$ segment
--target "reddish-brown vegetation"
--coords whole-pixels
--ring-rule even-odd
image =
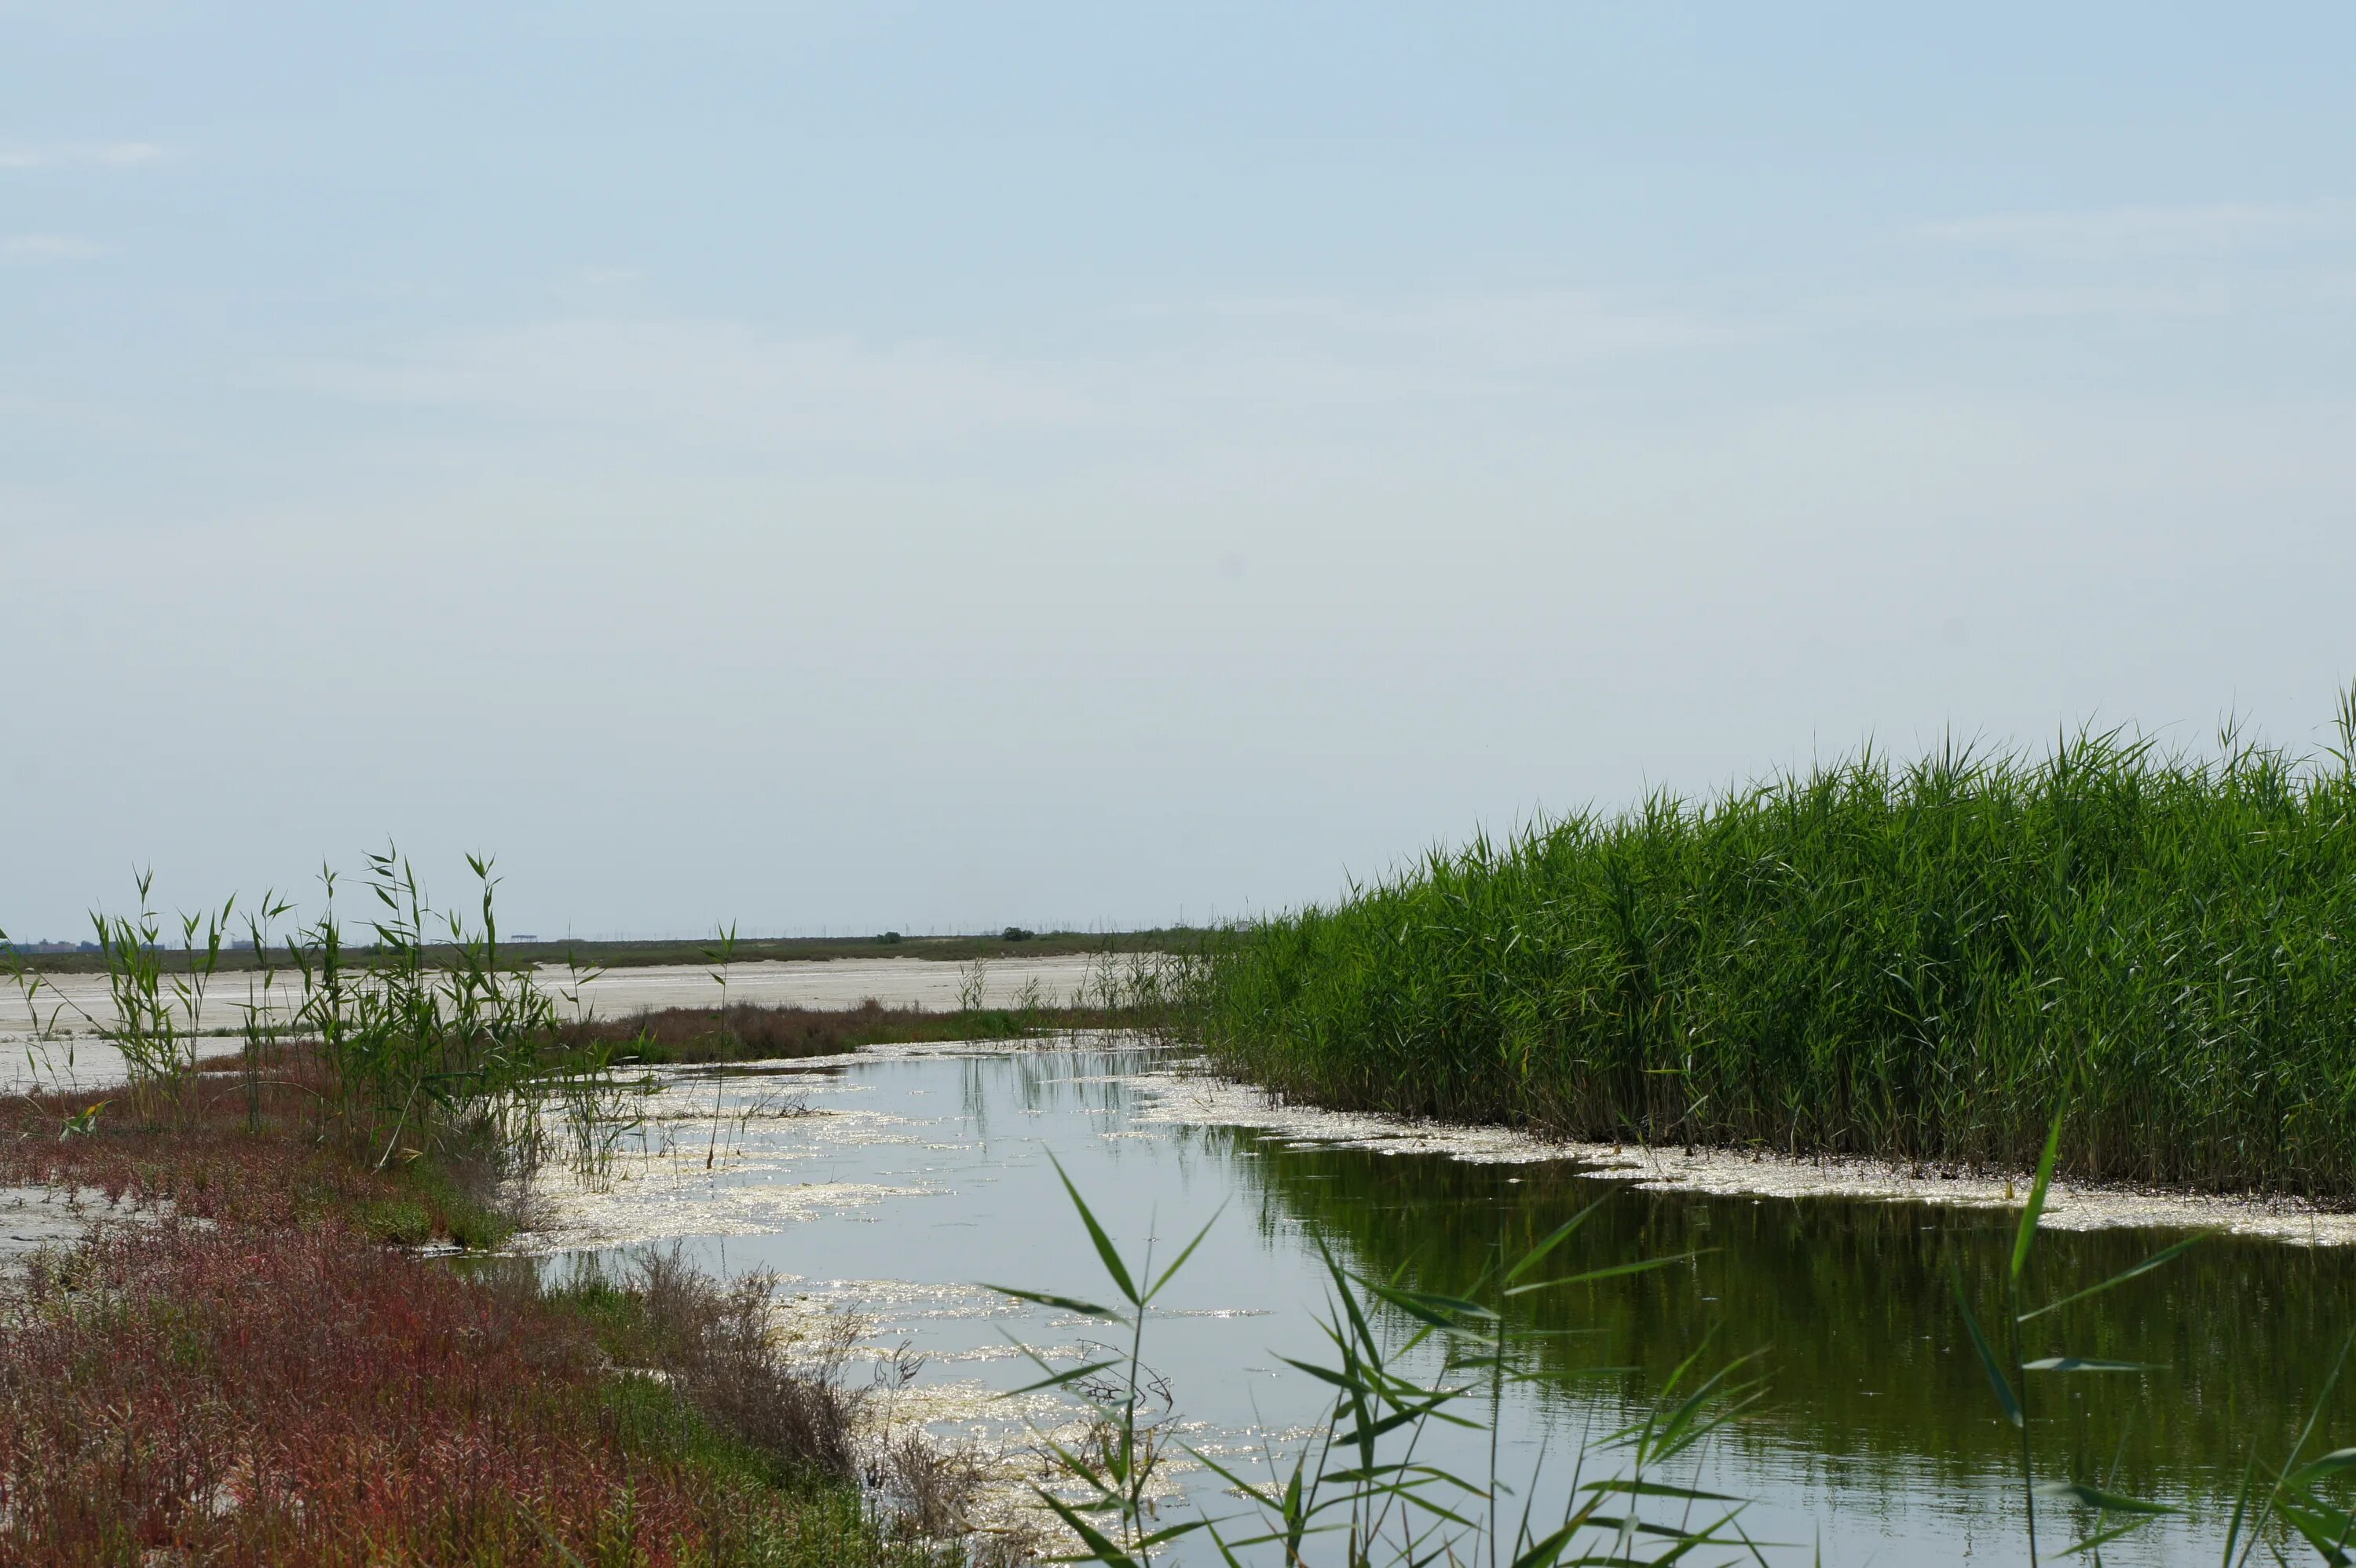
[[[463,1159],[439,1161],[421,1171],[398,1159],[385,1171],[317,1119],[318,1096],[305,1081],[319,1076],[290,1050],[271,1064],[269,1080],[253,1087],[230,1071],[201,1072],[186,1081],[167,1125],[136,1125],[119,1103],[110,1103],[84,1134],[64,1135],[70,1119],[93,1103],[95,1096],[22,1095],[0,1103],[0,1181],[102,1191],[111,1203],[134,1206],[166,1204],[184,1217],[248,1226],[294,1225],[335,1215],[385,1240],[413,1243],[438,1239],[487,1240],[497,1223],[466,1191],[470,1166]]]
[[[1137,1020],[1125,1013],[1099,1008],[1055,1007],[945,1011],[888,1007],[871,999],[855,1008],[837,1009],[745,1005],[728,1008],[671,1008],[564,1027],[563,1037],[572,1045],[605,1044],[627,1051],[635,1048],[648,1061],[691,1062],[729,1060],[776,1060],[841,1053],[874,1044],[1013,1038],[1039,1032],[1103,1030],[1135,1027]]]
[[[279,1103],[248,1131],[244,1090],[232,1077],[206,1076],[185,1098],[178,1127],[59,1133],[78,1105],[21,1097],[0,1108],[0,1180],[101,1189],[124,1203],[86,1243],[0,1272],[0,1561],[11,1564],[871,1563],[889,1558],[832,1453],[798,1454],[683,1389],[734,1394],[753,1416],[809,1424],[824,1406],[781,1407],[789,1377],[715,1286],[678,1285],[668,1320],[616,1291],[545,1293],[528,1266],[467,1276],[391,1245],[484,1222],[447,1168],[427,1159],[387,1171]],[[611,1346],[632,1366],[680,1358],[652,1376],[616,1371]]]
[[[203,1227],[177,1221],[112,1228],[64,1261],[37,1264],[9,1306],[0,1360],[0,1556],[22,1563],[124,1560],[155,1547],[180,1548],[192,1561],[255,1563],[563,1562],[558,1541],[579,1555],[674,1563],[708,1555],[715,1499],[691,1475],[629,1451],[598,1388],[594,1346],[578,1323],[366,1243],[331,1221],[291,1228]]]

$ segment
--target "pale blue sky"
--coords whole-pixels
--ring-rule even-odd
[[[544,932],[1148,923],[1320,898],[1434,841],[1661,784],[1697,790],[1873,737],[1903,752],[1954,727],[2033,741],[2080,720],[2136,720],[2197,745],[2229,707],[2306,746],[2356,667],[2356,11],[2344,6],[1247,6],[0,5],[0,660],[17,678],[0,724],[0,926],[63,935],[149,862],[168,901],[290,882],[394,834],[440,874],[466,848],[500,855],[516,926]]]

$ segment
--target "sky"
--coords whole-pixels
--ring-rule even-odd
[[[2355,667],[2356,10],[2343,5],[843,5],[0,3],[0,926],[19,937],[78,934],[149,866],[165,908],[293,889],[392,839],[450,896],[467,851],[497,856],[508,929],[577,935],[1135,926],[1325,901],[1440,844],[1664,787],[1697,795],[1870,742],[1903,756],[1952,732],[2040,748],[2062,727],[2128,723],[2198,749],[2229,713],[2290,747],[2317,745]]]

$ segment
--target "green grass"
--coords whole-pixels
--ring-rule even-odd
[[[2116,733],[2071,740],[2046,755],[1953,749],[1902,767],[1873,754],[1696,803],[1660,795],[1621,815],[1584,814],[1427,859],[1344,901],[1266,920],[1215,954],[1194,1002],[1198,1028],[1226,1065],[1281,1090],[1341,1106],[1524,1125],[1584,1137],[1870,1155],[1919,1162],[2024,1168],[2035,1161],[2057,1096],[2076,1083],[2068,1175],[2201,1188],[2356,1195],[2356,700],[2350,699],[2337,750],[2306,760],[2227,735],[2217,757],[2176,755]]]
[[[393,1190],[387,1197],[349,1199],[349,1218],[363,1232],[395,1245],[416,1246],[444,1241],[474,1253],[497,1247],[515,1232],[516,1221],[484,1191],[482,1181],[463,1181],[451,1165],[427,1157],[389,1174]]]

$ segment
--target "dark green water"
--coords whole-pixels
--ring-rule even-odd
[[[1387,1154],[1170,1118],[1183,1100],[1158,1058],[1136,1051],[947,1049],[884,1053],[726,1088],[729,1104],[798,1093],[819,1115],[749,1122],[719,1171],[659,1158],[605,1201],[638,1235],[684,1237],[715,1264],[784,1270],[793,1291],[869,1312],[880,1335],[931,1356],[924,1377],[946,1387],[1011,1388],[1036,1375],[1004,1339],[1071,1351],[1086,1328],[975,1288],[978,1280],[1101,1296],[1104,1278],[1048,1160],[1058,1158],[1128,1245],[1182,1237],[1219,1214],[1148,1348],[1195,1441],[1240,1452],[1315,1413],[1318,1391],[1276,1358],[1316,1353],[1320,1235],[1358,1268],[1452,1289],[1499,1253],[1515,1253],[1598,1196],[1609,1200],[1557,1258],[1555,1273],[1697,1250],[1702,1255],[1653,1274],[1526,1297],[1543,1381],[1507,1411],[1509,1474],[1618,1424],[1697,1347],[1715,1360],[1764,1349],[1769,1396],[1709,1456],[1704,1483],[1753,1499],[1751,1533],[1791,1543],[1770,1561],[1847,1563],[2022,1562],[2015,1431],[2002,1423],[1952,1301],[1951,1270],[1994,1318],[2013,1224],[1999,1212],[1833,1199],[1758,1200],[1636,1190],[1561,1163],[1485,1165],[1439,1154]],[[2306,1418],[2356,1317],[2356,1253],[2222,1238],[2102,1297],[2039,1320],[2027,1350],[2154,1363],[2150,1373],[2038,1378],[2032,1386],[2040,1479],[2096,1479],[2191,1511],[2104,1555],[2112,1563],[2211,1562],[2246,1459],[2277,1460]],[[2031,1263],[2030,1296],[2041,1302],[2112,1275],[2177,1238],[2162,1232],[2045,1232]],[[2356,1397],[2333,1397],[2310,1453],[2356,1441]],[[2076,1520],[2049,1509],[2046,1550],[2069,1545]],[[1194,1507],[1226,1509],[1200,1474],[1188,1483]],[[980,1434],[987,1423],[969,1412],[946,1427]],[[710,1104],[707,1081],[682,1085],[681,1098]]]
[[[2009,1215],[1833,1198],[1752,1200],[1633,1190],[1558,1167],[1477,1165],[1438,1157],[1273,1147],[1259,1140],[1255,1172],[1272,1210],[1305,1218],[1375,1271],[1404,1266],[1436,1287],[1472,1279],[1493,1248],[1523,1249],[1600,1195],[1610,1200],[1570,1243],[1567,1269],[1708,1248],[1692,1264],[1607,1285],[1529,1298],[1535,1328],[1582,1331],[1608,1348],[1608,1360],[1641,1368],[1623,1385],[1633,1398],[1707,1338],[1729,1351],[1768,1349],[1774,1391],[1743,1437],[1861,1469],[1895,1462],[1969,1485],[2015,1462],[2017,1435],[1998,1420],[1984,1372],[1965,1344],[1950,1279],[1959,1270],[1986,1322],[1996,1322],[2016,1229]],[[2218,1237],[2161,1269],[2031,1324],[2026,1357],[2068,1353],[2156,1365],[2150,1374],[2038,1378],[2032,1389],[2041,1456],[2076,1477],[2116,1475],[2125,1488],[2157,1496],[2231,1494],[2254,1442],[2273,1458],[2305,1420],[2356,1317],[2356,1259],[2346,1251]],[[2044,1232],[2028,1273],[2031,1304],[2061,1297],[2128,1269],[2182,1232]],[[1597,1359],[1583,1339],[1540,1340],[1538,1355],[1568,1371]]]

